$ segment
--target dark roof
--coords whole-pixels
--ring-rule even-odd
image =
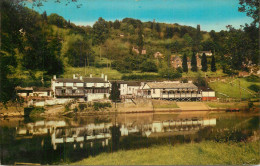
[[[83,78],[84,82],[91,83],[108,83],[108,81],[105,81],[105,79],[97,77],[93,77],[91,78]]]
[[[63,78],[57,78],[56,80],[59,82],[66,82],[79,83],[83,83],[83,81],[79,79]]]
[[[42,92],[47,91],[51,91],[51,88],[43,87],[33,87],[33,91],[37,91]]]

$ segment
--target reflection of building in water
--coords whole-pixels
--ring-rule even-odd
[[[45,135],[49,134],[51,137],[51,142],[54,149],[57,149],[57,146],[65,144],[73,144],[74,148],[78,147],[83,148],[88,146],[92,147],[96,143],[102,144],[103,147],[108,145],[110,139],[112,138],[111,127],[113,127],[113,122],[100,123],[96,124],[94,123],[90,123],[83,125],[76,124],[70,125],[64,121],[38,121],[34,123],[28,123],[23,126],[19,126],[16,131],[17,139],[22,138],[32,138],[33,135]],[[119,122],[121,136],[127,136],[133,134],[139,134],[146,137],[158,137],[179,135],[194,134],[199,130],[207,126],[216,126],[216,119],[197,118],[177,119],[172,120],[170,119],[164,120],[158,121],[160,120],[153,121],[152,119],[148,121],[140,123],[133,119],[122,122],[119,117]]]
[[[120,130],[121,132],[121,136],[126,136],[132,133],[142,133],[143,136],[151,137],[156,136],[177,135],[194,134],[200,129],[207,126],[215,126],[216,124],[216,119],[214,118],[212,119],[195,118],[191,119],[181,119],[173,120],[157,121],[153,121],[153,122],[149,124],[145,124],[140,127],[136,125],[137,126],[133,126],[131,123],[122,125]]]

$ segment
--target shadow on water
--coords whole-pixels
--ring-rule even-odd
[[[172,145],[193,142],[199,142],[205,140],[211,140],[219,142],[226,142],[233,141],[237,142],[244,141],[251,136],[254,130],[258,130],[259,122],[259,118],[255,116],[235,116],[210,118],[203,116],[163,115],[145,114],[132,114],[128,115],[102,116],[95,116],[82,118],[78,117],[71,119],[39,120],[32,119],[12,120],[0,123],[0,130],[1,164],[13,164],[16,162],[31,163],[54,164],[75,162],[91,156],[95,156],[105,152],[110,153],[119,150],[128,150],[133,149],[148,148],[155,145],[171,144]]]

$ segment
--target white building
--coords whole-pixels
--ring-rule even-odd
[[[54,97],[59,98],[84,98],[86,102],[87,101],[90,101],[95,100],[104,99],[109,97],[110,85],[106,75],[102,74],[101,77],[92,77],[92,75],[89,75],[91,76],[87,78],[83,78],[81,75],[78,79],[74,74],[72,79],[64,78],[56,78],[56,76],[53,77],[51,86],[54,93]]]
[[[186,83],[168,82],[148,82],[150,83],[146,83],[142,88],[143,96],[148,98],[159,99],[164,99],[175,100],[179,101],[180,100],[184,101],[187,100],[187,101],[194,100],[201,100],[202,94],[201,96],[201,91],[199,90],[197,86],[196,86],[192,83]]]
[[[116,81],[120,86],[119,91],[120,89],[120,94],[121,98],[134,98],[141,95],[141,82],[135,81]]]

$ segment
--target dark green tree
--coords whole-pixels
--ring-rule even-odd
[[[182,60],[182,67],[184,72],[188,72],[188,70],[187,57],[185,53]]]
[[[212,56],[211,65],[211,70],[212,72],[216,72],[217,68],[216,70],[215,58],[213,54]]]
[[[113,24],[114,29],[119,29],[120,28],[120,24],[119,20],[115,20]]]
[[[107,24],[107,23],[101,16],[95,23],[93,26],[93,44],[95,44],[99,45],[104,44],[104,43],[108,37],[108,34],[109,30]]]
[[[120,96],[119,85],[117,82],[113,82],[112,84],[112,88],[111,92],[110,97],[111,100],[116,103],[117,102],[120,100]]]
[[[196,70],[197,72],[197,59],[194,51],[192,56],[191,63],[191,70],[195,72]]]
[[[207,70],[207,58],[205,53],[203,53],[201,63],[202,67],[202,71],[206,72]]]
[[[143,61],[143,62],[140,67],[140,68],[142,72],[157,72],[157,66],[156,65],[153,61],[149,60],[147,60]]]
[[[138,35],[137,44],[139,52],[140,56],[141,55],[143,48],[144,44],[143,37],[142,27],[140,25],[139,28]]]
[[[162,32],[161,31],[161,27],[159,23],[156,23],[156,27],[155,28],[158,33]]]

